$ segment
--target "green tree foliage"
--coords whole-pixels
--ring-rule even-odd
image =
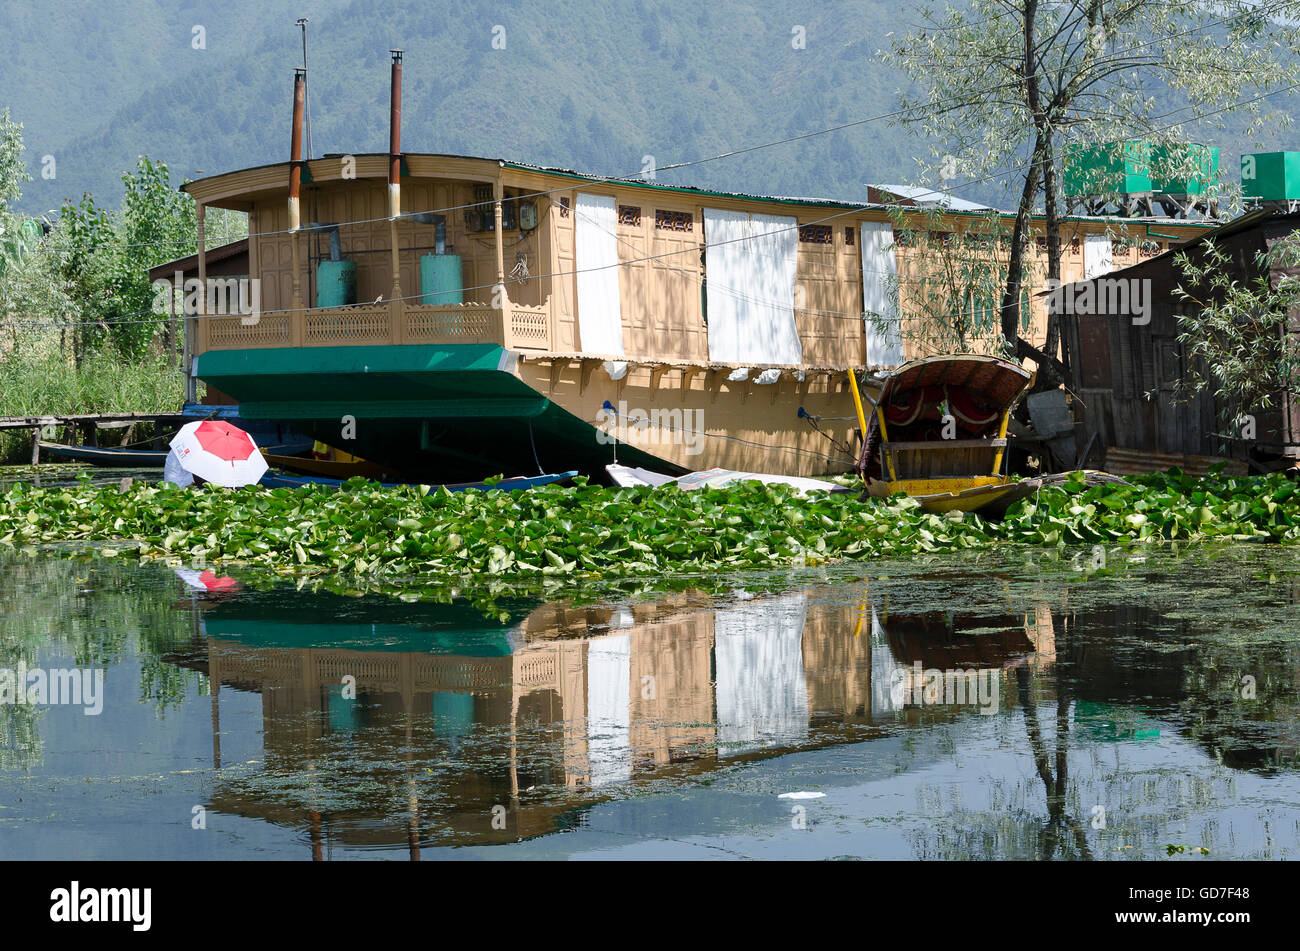
[[[1223,407],[1242,412],[1271,408],[1281,394],[1295,391],[1300,381],[1300,343],[1295,332],[1295,315],[1300,313],[1300,282],[1289,276],[1300,271],[1300,232],[1293,232],[1258,254],[1254,261],[1255,277],[1242,281],[1232,255],[1211,241],[1199,244],[1196,253],[1181,252],[1174,257],[1182,277],[1173,294],[1185,304],[1179,339],[1186,351],[1188,371],[1183,384],[1194,392],[1212,392]]]
[[[20,197],[23,183],[30,180],[23,161],[22,125],[12,121],[9,109],[6,108],[0,115],[0,212],[7,212],[9,204]]]
[[[1028,356],[1017,332],[1023,277],[1020,266],[1030,216],[1042,192],[1047,216],[1048,278],[1060,278],[1058,157],[1068,141],[1109,142],[1136,136],[1169,145],[1188,140],[1187,125],[1235,114],[1246,116],[1248,132],[1263,124],[1290,121],[1261,97],[1289,89],[1299,79],[1300,5],[1292,0],[1229,0],[1209,5],[1196,0],[1085,0],[1065,5],[1037,0],[972,0],[966,3],[922,10],[923,26],[895,37],[887,58],[914,82],[913,91],[903,93],[902,124],[930,138],[935,147],[929,169],[942,179],[1008,177],[1021,185],[1002,306],[1003,335]],[[1047,354],[1053,357],[1057,341],[1055,325],[1049,327]]]
[[[1006,349],[999,318],[1001,293],[1006,280],[1010,231],[999,212],[991,211],[972,218],[963,232],[945,232],[950,220],[942,207],[934,206],[917,215],[915,209],[895,208],[892,214],[896,239],[921,248],[920,253],[898,254],[898,274],[889,281],[895,312],[901,315],[900,332],[910,351],[924,355],[957,352],[1004,353]],[[893,317],[869,312],[865,316],[883,336],[892,332]],[[1032,318],[1026,291],[1020,331],[1028,331]],[[1033,285],[1033,275],[1026,276],[1025,286]]]
[[[154,293],[147,274],[151,266],[197,251],[194,201],[173,186],[167,166],[141,155],[134,174],[123,174],[124,201],[118,214],[107,213],[88,193],[79,203],[66,202],[63,208],[56,243],[62,255],[61,273],[73,288],[73,296],[85,306],[82,320],[95,322],[83,330],[80,353],[109,341],[125,356],[137,356],[146,352],[165,325],[165,316],[152,313]]]
[[[168,352],[172,342],[157,335],[164,321],[150,312],[153,296],[146,272],[150,266],[194,251],[195,225],[193,201],[172,186],[166,166],[142,156],[134,173],[123,176],[125,200],[118,213],[108,211],[87,194],[77,203],[67,202],[54,227],[12,211],[27,178],[22,162],[22,127],[3,114],[0,123],[0,247],[0,416],[107,411],[152,411],[174,409],[184,397],[184,379]],[[246,218],[232,213],[214,217],[213,234],[236,238],[246,232]],[[24,458],[27,433],[0,432],[0,458]]]

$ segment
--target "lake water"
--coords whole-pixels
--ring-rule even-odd
[[[952,556],[733,578],[679,578],[597,588],[428,588],[429,600],[401,600],[382,592],[240,579],[231,590],[198,592],[171,567],[0,548],[0,672],[87,670],[81,702],[0,702],[0,854],[10,858],[825,858],[980,859],[984,858],[1197,859],[1297,858],[1300,847],[1300,562],[1296,551],[1266,547],[1113,550],[1101,561],[1088,550]]]

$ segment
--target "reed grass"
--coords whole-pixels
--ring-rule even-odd
[[[131,361],[110,350],[98,352],[85,357],[79,366],[56,349],[26,346],[0,354],[0,417],[121,412],[165,412],[178,410],[185,399],[185,380],[183,372],[172,366],[165,355],[153,354]],[[21,463],[30,460],[31,435],[29,430],[0,431],[0,463]]]

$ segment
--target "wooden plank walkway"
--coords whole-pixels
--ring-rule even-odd
[[[85,435],[87,445],[98,445],[96,435],[97,429],[127,429],[127,434],[123,439],[124,444],[129,438],[131,431],[136,424],[145,422],[166,423],[183,423],[193,419],[178,412],[165,413],[109,413],[87,414],[56,414],[22,417],[0,417],[0,430],[30,429],[33,437],[31,464],[40,464],[41,430],[46,427],[64,427],[66,443],[75,444],[74,434],[79,431]]]
[[[172,413],[125,413],[44,415],[25,417],[0,417],[0,429],[41,428],[51,426],[92,424],[107,428],[106,424],[116,423],[125,424],[148,421],[175,421],[189,418],[178,412]]]

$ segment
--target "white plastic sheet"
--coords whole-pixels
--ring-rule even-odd
[[[798,242],[797,219],[707,208],[703,209],[706,246],[706,277],[709,357],[712,361],[767,364],[801,364],[802,349],[793,312]]]
[[[892,225],[887,222],[862,222],[860,230],[860,240],[863,289],[864,313],[879,315],[864,318],[864,331],[866,338],[866,362],[873,366],[895,366],[904,362],[901,328],[899,320],[896,283],[897,268]],[[880,318],[890,322],[886,327],[880,326]]]
[[[612,196],[578,193],[575,207],[575,225],[578,317],[581,350],[587,353],[620,356],[624,354],[619,280],[619,262],[616,232],[616,199]]]

